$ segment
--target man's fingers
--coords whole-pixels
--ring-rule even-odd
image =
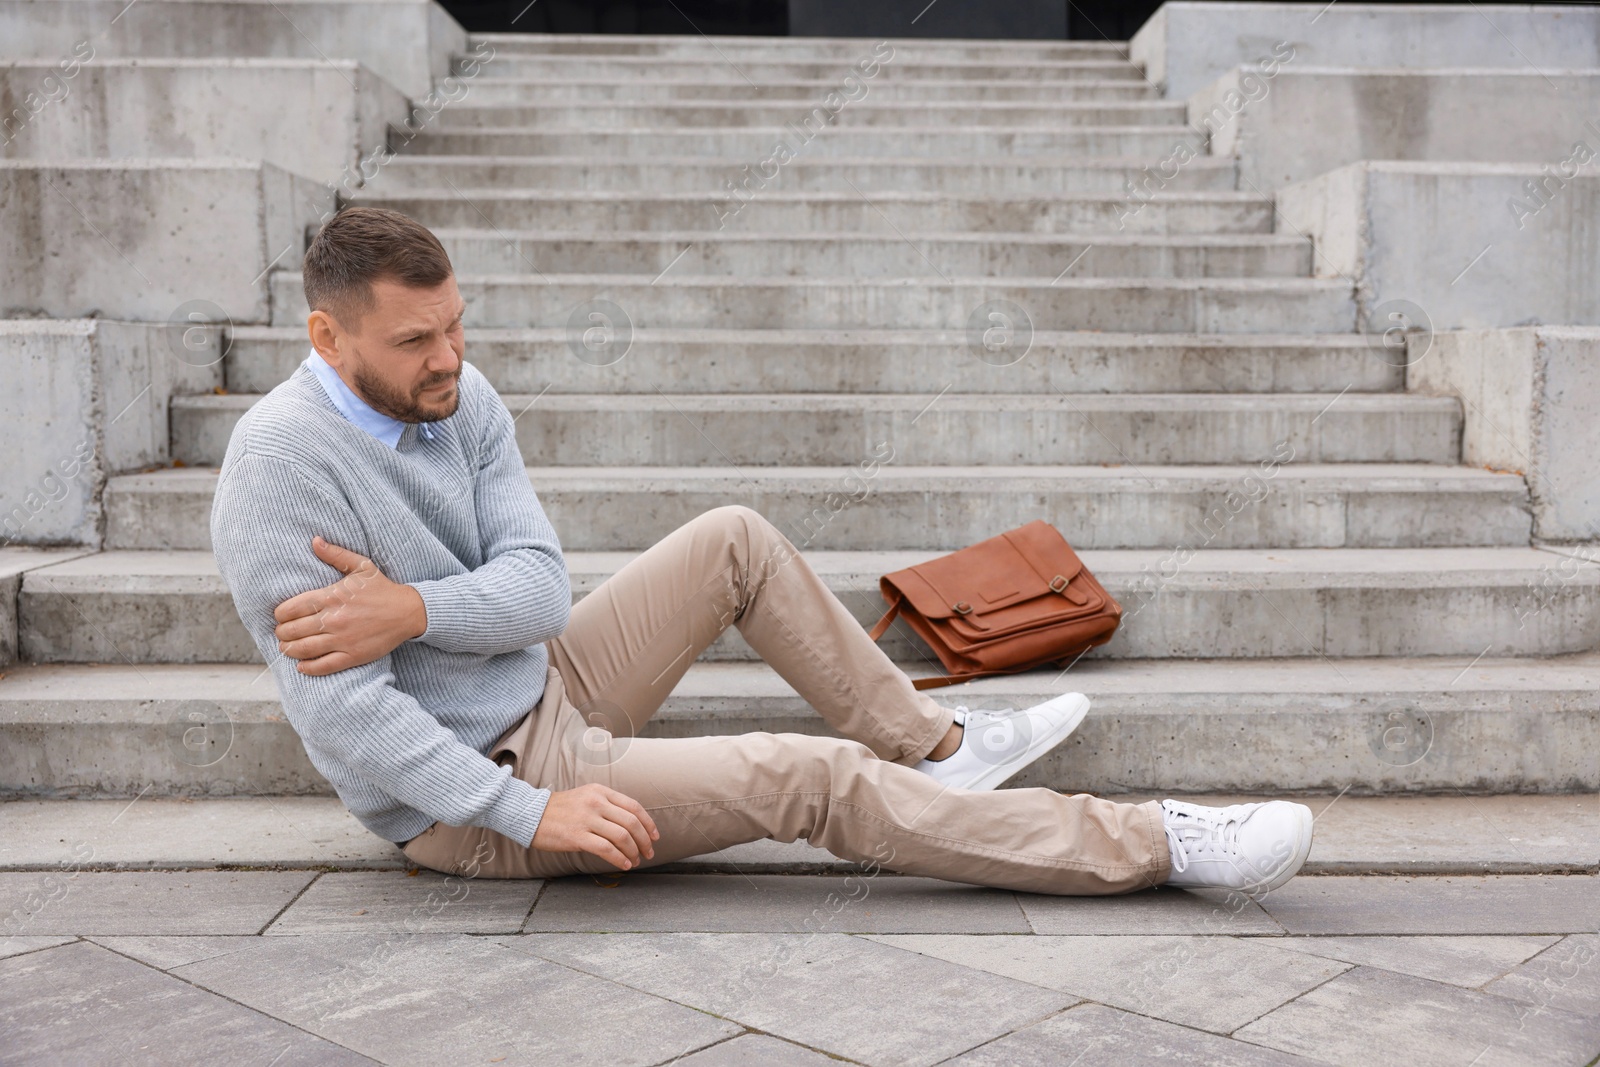
[[[533,847],[555,851],[581,850],[595,855],[622,870],[632,869],[656,856],[651,837],[660,835],[649,815],[636,800],[597,782],[554,792],[533,839]]]
[[[649,858],[653,852],[650,834],[643,821],[634,810],[615,803],[608,814],[612,821],[623,828],[629,835],[640,855]]]
[[[275,635],[280,642],[289,642],[325,633],[324,618],[321,613],[312,613],[280,623],[275,629]]]
[[[629,869],[634,864],[605,838],[597,834],[579,843],[582,850],[595,855],[609,862],[620,869]]]
[[[338,545],[332,544],[319,536],[313,539],[311,547],[316,556],[346,576],[340,582],[299,594],[284,601],[274,611],[275,621],[281,624],[316,613],[331,606],[335,607],[348,603],[351,597],[378,574],[376,567],[367,557]],[[350,579],[360,571],[362,576]]]
[[[339,570],[346,576],[370,563],[369,559],[351,550],[328,542],[319,536],[313,539],[312,548],[318,558]]]
[[[282,654],[298,660],[312,660],[341,651],[340,643],[333,635],[320,634],[292,641],[280,641],[279,649]]]
[[[343,670],[355,665],[354,657],[345,652],[333,652],[316,658],[298,661],[297,668],[300,673],[312,676],[323,676]]]
[[[329,590],[325,587],[299,594],[283,602],[275,609],[274,617],[277,622],[282,623],[313,614],[321,610],[323,598]]]
[[[610,790],[609,797],[616,804],[626,809],[636,816],[652,840],[659,839],[659,831],[653,819],[643,805],[633,798],[615,790]]]
[[[636,864],[640,858],[639,844],[629,829],[617,820],[616,809],[605,813],[602,820],[590,830],[611,842],[629,861]]]
[[[642,859],[652,858],[654,851],[649,832],[641,821],[632,811],[618,807],[612,819],[624,828]]]

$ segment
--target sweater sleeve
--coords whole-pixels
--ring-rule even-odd
[[[486,388],[481,398],[487,409],[485,438],[480,444],[475,502],[484,563],[467,573],[411,583],[421,596],[427,612],[427,631],[416,639],[446,651],[500,655],[559,637],[569,622],[572,598],[569,575],[557,536],[529,480],[515,436],[514,421],[494,390]]]
[[[529,847],[551,792],[532,786],[460,740],[413,697],[397,688],[389,657],[320,677],[301,674],[295,661],[279,652],[273,612],[280,603],[299,593],[334,583],[340,574],[311,553],[311,540],[315,535],[365,554],[368,540],[348,504],[312,482],[291,463],[246,452],[227,468],[218,483],[211,524],[215,557],[240,616],[272,672],[288,719],[307,747],[332,755],[382,791],[446,824],[484,826]]]

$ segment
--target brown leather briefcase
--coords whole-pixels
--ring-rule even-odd
[[[899,614],[932,647],[951,676],[915,679],[918,690],[959,683],[973,678],[1017,672],[1048,665],[1068,665],[1086,650],[1109,641],[1120,623],[1122,609],[1082,563],[1060,532],[1044,520],[1036,520],[949,554],[880,577],[880,590],[890,607],[869,632],[876,642]]]

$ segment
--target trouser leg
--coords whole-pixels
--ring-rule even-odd
[[[1032,892],[1062,894],[1115,894],[1159,884],[1167,878],[1168,852],[1158,804],[1120,804],[1086,795],[1069,796],[1044,787],[974,791],[944,786],[920,771],[874,757],[864,745],[848,740],[787,733],[751,733],[737,736],[682,739],[632,738],[613,764],[589,764],[596,773],[609,774],[609,784],[645,804],[662,833],[649,867],[716,846],[769,838],[785,842],[803,839],[842,858],[910,874]],[[582,870],[605,870],[604,861],[580,865]]]
[[[911,764],[923,758],[947,732],[953,719],[951,711],[914,687],[909,677],[882,651],[782,532],[752,508],[731,505],[710,510],[685,524],[628,563],[575,605],[567,629],[549,644],[552,663],[567,681],[569,697],[591,722],[618,736],[636,736],[697,658],[729,625],[839,733],[866,745],[882,759]]]
[[[1121,804],[1083,794],[1065,795],[1044,787],[976,791],[947,787],[918,770],[877,758],[865,744],[848,739],[768,732],[688,738],[617,737],[588,723],[564,694],[560,674],[554,670],[539,715],[514,742],[518,776],[559,791],[598,781],[635,799],[647,809],[661,833],[653,856],[640,870],[756,839],[804,840],[846,859],[905,873],[1032,892],[1077,895],[1120,893],[1155,885],[1167,878],[1169,858],[1158,804]],[[483,877],[554,877],[579,873],[617,873],[609,862],[587,853],[524,849],[490,831],[470,827],[433,839],[437,826],[406,849],[422,865]]]

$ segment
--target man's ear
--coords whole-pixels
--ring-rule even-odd
[[[308,335],[312,345],[327,363],[336,370],[342,366],[338,343],[340,328],[336,320],[326,311],[318,309],[311,312],[307,319]]]

